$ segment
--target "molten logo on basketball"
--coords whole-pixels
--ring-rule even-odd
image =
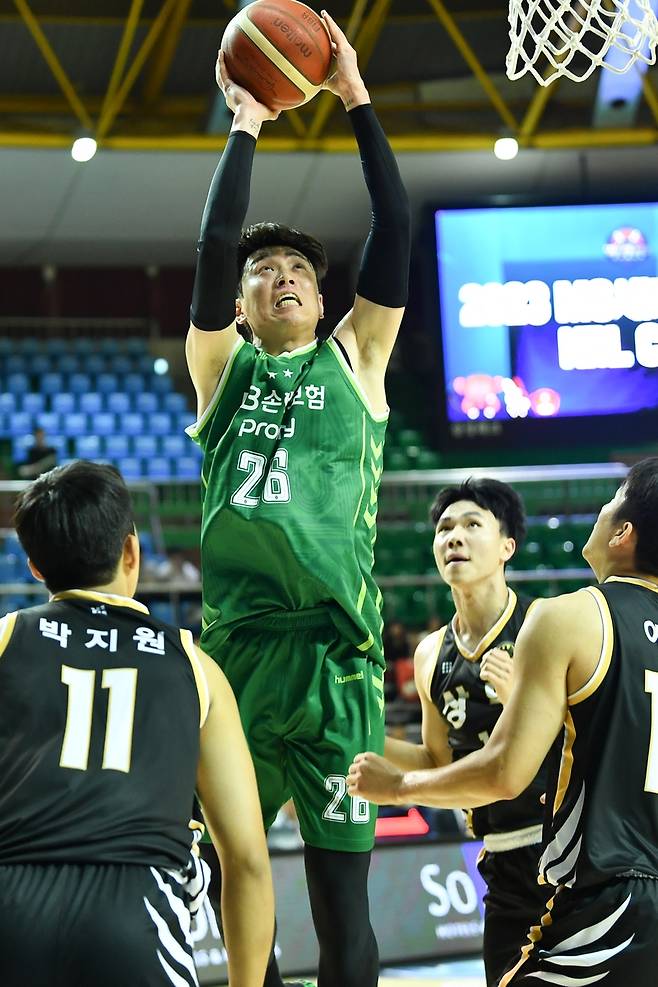
[[[313,53],[311,48],[305,43],[304,39],[296,30],[294,26],[278,17],[273,18],[273,26],[279,29],[282,34],[287,38],[290,43],[294,45],[305,58],[310,57]]]

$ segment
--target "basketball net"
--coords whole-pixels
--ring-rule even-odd
[[[510,0],[509,15],[511,46],[506,59],[507,77],[513,81],[530,72],[541,85],[545,86],[563,75],[577,82],[585,80],[601,65],[619,74],[627,72],[637,60],[650,65],[655,63],[658,38],[658,22],[650,0]]]

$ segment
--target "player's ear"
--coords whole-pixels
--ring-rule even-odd
[[[319,318],[321,319],[324,318],[324,305],[322,293],[318,293]]]
[[[237,297],[235,301],[235,305],[236,321],[238,324],[242,324],[246,322],[246,315],[243,309],[243,301],[241,297]]]
[[[28,558],[28,566],[31,573],[36,580],[40,582],[46,582],[43,576],[33,563],[31,559]]]
[[[632,549],[634,552],[637,539],[636,532],[632,522],[628,521],[624,521],[621,526],[616,529],[609,540],[609,546],[612,548],[617,548]]]
[[[140,556],[140,550],[139,541],[136,533],[131,533],[126,536],[123,548],[123,566],[126,571],[133,571],[139,568]]]
[[[511,559],[515,552],[516,548],[516,543],[514,539],[510,537],[508,537],[503,541],[502,552],[503,561],[507,562]]]

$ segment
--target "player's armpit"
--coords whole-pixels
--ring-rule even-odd
[[[197,396],[197,417],[202,415],[210,403],[217,386],[218,381],[230,356],[240,337],[235,321],[226,328],[216,332],[202,331],[190,324],[186,342],[186,357],[189,371]]]
[[[262,987],[274,930],[274,904],[271,873],[253,766],[242,728],[236,702],[227,680],[216,664],[202,652],[198,654],[207,679],[210,696],[209,713],[202,731],[197,786],[205,820],[219,856],[222,872],[222,915],[228,955],[230,982],[251,987]]]

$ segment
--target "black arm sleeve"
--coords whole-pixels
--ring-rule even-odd
[[[203,330],[216,330],[226,328],[235,319],[235,302],[237,282],[237,247],[249,202],[251,174],[256,141],[251,135],[241,131],[235,131],[229,135],[225,149],[211,183],[201,223],[197,262],[190,314],[192,325]]]
[[[406,191],[402,182],[394,155],[371,105],[367,104],[356,107],[348,113],[358,144],[364,176],[371,197],[372,215],[371,228],[365,245],[357,285],[357,294],[379,305],[394,308],[403,307],[407,302],[410,255],[410,211]]]

